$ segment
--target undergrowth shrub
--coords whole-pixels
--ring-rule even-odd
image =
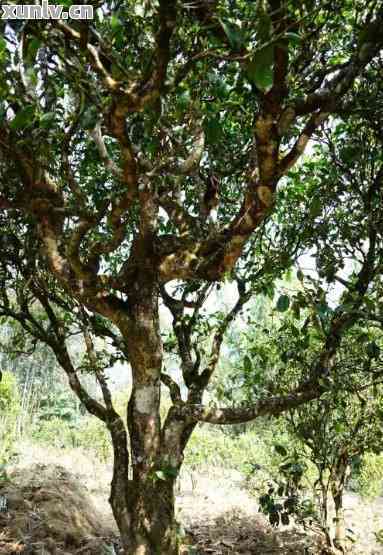
[[[270,458],[270,452],[264,439],[258,432],[251,430],[242,433],[233,437],[221,429],[214,425],[202,424],[197,427],[189,442],[185,452],[184,465],[203,471],[218,468],[234,469],[246,475],[250,473],[254,463],[260,466],[273,464]]]
[[[112,446],[108,430],[106,429],[105,424],[95,417],[90,416],[82,418],[80,426],[76,429],[76,438],[77,446],[82,447],[85,451],[93,452],[100,461],[106,463],[112,458]]]
[[[383,488],[383,454],[366,453],[363,457],[357,478],[357,488],[359,493],[364,497],[368,499],[372,499],[381,495]]]
[[[44,444],[58,448],[69,448],[77,446],[76,433],[76,426],[72,423],[67,422],[59,417],[54,417],[49,420],[41,420],[36,425],[32,433],[32,439],[39,443]]]
[[[109,433],[104,423],[95,417],[88,414],[82,415],[73,409],[73,400],[66,395],[62,393],[58,396],[48,398],[41,404],[40,409],[32,429],[32,440],[43,445],[48,445],[58,448],[81,448],[95,456],[102,462],[108,462],[112,457],[112,447]],[[131,392],[129,387],[113,394],[113,403],[117,412],[126,423],[127,405]],[[164,421],[171,405],[170,400],[165,393],[161,402],[161,420]]]
[[[74,416],[70,413],[61,411],[61,405],[66,408],[68,403],[57,404],[53,403],[49,419],[40,417],[34,427],[32,434],[32,438],[35,442],[59,448],[81,448],[95,456],[102,462],[106,462],[110,460],[112,456],[112,448],[109,433],[104,423],[95,417],[87,414]],[[126,411],[126,405],[128,397],[128,392],[120,392],[116,394],[114,401],[116,409],[122,416]]]
[[[0,384],[0,464],[5,464],[14,453],[17,434],[17,419],[20,413],[20,399],[15,376],[10,372],[3,372]]]
[[[84,416],[76,421],[75,423],[66,421],[56,417],[46,421],[40,421],[34,430],[32,436],[33,440],[39,443],[59,448],[76,448],[80,447],[96,456],[101,462],[106,462],[110,459],[112,451],[109,434],[104,424],[94,417],[88,416]]]

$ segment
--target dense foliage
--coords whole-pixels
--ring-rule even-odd
[[[344,344],[357,327],[368,335],[370,323],[381,324],[382,211],[381,96],[382,2],[263,0],[257,2],[201,0],[189,3],[165,0],[138,2],[110,0],[97,5],[94,20],[1,21],[0,58],[0,140],[1,316],[18,321],[30,339],[49,346],[83,406],[103,422],[111,435],[114,457],[111,503],[126,554],[177,553],[178,543],[174,518],[174,483],[183,461],[183,451],[197,423],[235,424],[291,410],[345,385],[339,361]],[[251,298],[262,293],[273,299],[276,281],[304,254],[315,257],[317,274],[311,277],[298,268],[302,288],[292,296],[283,291],[276,304],[278,312],[291,312],[298,322],[287,319],[273,345],[249,354],[238,377],[253,373],[255,358],[260,387],[245,405],[215,407],[202,402],[217,367],[225,332]],[[119,360],[132,370],[132,390],[125,419],[116,410],[104,370]],[[206,304],[223,281],[236,283],[238,293],[230,310],[209,317]],[[81,378],[82,371],[95,374],[102,398],[87,390]],[[159,302],[172,314],[173,334],[169,336],[159,319]],[[172,403],[163,422],[159,416],[162,387],[168,389]],[[163,347],[178,359],[176,379],[164,365]],[[76,334],[82,342],[82,361],[73,356],[69,345]],[[329,302],[330,288],[337,282],[344,288],[335,305]],[[366,381],[375,378],[380,372],[367,360]],[[375,339],[368,340],[369,352],[379,353]]]

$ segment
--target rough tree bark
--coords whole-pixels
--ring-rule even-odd
[[[331,478],[331,491],[334,503],[335,513],[334,524],[335,522],[334,543],[335,547],[344,553],[346,550],[346,535],[344,514],[343,501],[344,488],[349,469],[349,457],[347,452],[344,452],[338,459],[333,470]]]
[[[54,277],[68,296],[87,309],[104,317],[119,330],[118,341],[132,369],[132,391],[127,410],[127,429],[115,411],[106,382],[94,358],[94,369],[102,391],[104,404],[90,398],[82,387],[65,346],[65,337],[50,305],[52,292],[39,281],[39,287],[28,277],[26,282],[43,306],[53,326],[54,336],[47,334],[26,314],[16,314],[4,303],[4,314],[17,319],[31,332],[50,345],[68,376],[70,386],[90,412],[105,422],[112,439],[114,454],[114,468],[110,500],[126,555],[176,555],[178,550],[174,506],[174,482],[182,464],[184,448],[197,422],[202,421],[223,424],[245,422],[266,414],[275,415],[320,396],[326,386],[318,379],[325,375],[340,343],[343,332],[350,323],[350,315],[334,315],[328,341],[309,379],[288,395],[261,400],[254,406],[231,409],[212,409],[202,405],[203,394],[217,365],[224,333],[252,292],[238,282],[239,301],[214,334],[210,355],[204,363],[192,353],[190,324],[183,319],[187,301],[180,302],[166,293],[165,285],[172,280],[204,280],[207,284],[220,280],[233,269],[250,237],[273,209],[278,182],[300,157],[314,132],[337,108],[359,74],[380,49],[382,40],[378,32],[383,16],[368,19],[352,53],[341,69],[327,68],[327,80],[313,78],[301,96],[288,91],[289,56],[286,38],[274,42],[273,84],[268,91],[254,90],[258,105],[254,120],[252,156],[243,170],[244,191],[239,191],[241,206],[228,224],[210,227],[203,214],[188,213],[175,197],[171,186],[159,185],[155,178],[187,176],[197,168],[204,152],[201,115],[194,147],[184,162],[175,165],[173,159],[152,164],[131,143],[126,123],[129,115],[142,112],[169,92],[168,64],[172,57],[178,58],[177,48],[171,49],[171,40],[177,25],[177,1],[159,0],[158,21],[149,70],[133,78],[127,70],[118,82],[111,72],[120,67],[120,60],[113,63],[111,51],[95,32],[85,33],[63,21],[52,24],[51,34],[37,36],[53,49],[52,59],[56,59],[54,48],[65,46],[77,63],[68,64],[68,74],[77,67],[83,69],[84,59],[102,98],[109,100],[102,104],[102,129],[118,145],[120,166],[110,158],[98,123],[92,134],[101,163],[118,182],[115,198],[105,189],[104,204],[99,208],[87,204],[87,189],[78,183],[69,163],[69,150],[78,122],[59,132],[64,135],[62,169],[68,188],[35,157],[34,145],[28,144],[28,132],[15,131],[6,119],[0,124],[2,163],[18,168],[16,184],[0,196],[0,209],[22,214],[36,223],[44,259]],[[187,401],[182,400],[179,387],[164,373],[158,309],[160,292],[173,317],[184,383],[188,390]],[[134,231],[129,257],[115,276],[102,272],[102,257],[116,251],[123,243],[129,217]],[[230,55],[236,55],[220,25],[216,2],[200,3],[196,13],[228,48]],[[291,28],[290,15],[285,14],[286,4],[275,0],[268,3],[275,34],[279,36]],[[161,383],[168,387],[173,404],[162,427],[160,420],[160,399]],[[157,219],[160,206],[180,235],[160,233]],[[93,238],[104,219],[108,228],[108,242]],[[177,81],[193,67],[194,60],[186,60]],[[203,300],[203,291],[192,307],[197,313]],[[26,81],[23,72],[29,61],[20,64],[22,86]],[[90,360],[93,348],[88,336],[86,342]],[[355,306],[364,293],[363,287],[356,295]],[[246,51],[240,62],[246,70]],[[202,57],[212,54],[209,50],[197,53]]]

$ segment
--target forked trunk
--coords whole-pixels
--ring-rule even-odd
[[[127,419],[130,446],[132,479],[128,480],[127,467],[118,463],[119,453],[115,451],[114,465],[115,469],[110,500],[115,518],[120,530],[125,555],[177,555],[178,551],[174,504],[174,483],[179,466],[179,459],[171,463],[164,447],[165,439],[161,429],[160,412],[160,396],[162,364],[162,344],[159,326],[158,303],[158,285],[150,267],[146,266],[146,261],[150,258],[147,252],[151,242],[139,236],[133,250],[137,253],[139,273],[136,284],[129,292],[129,312],[127,317],[117,322],[126,342],[132,373],[132,391],[128,406]],[[114,438],[113,443],[118,443],[118,438]]]
[[[126,434],[120,427],[120,421],[116,420],[111,432],[114,451],[114,462],[113,477],[111,488],[110,502],[116,522],[118,526],[124,555],[153,555],[157,554],[178,555],[178,539],[177,524],[175,520],[175,483],[179,466],[167,467],[163,462],[163,457],[158,457],[157,464],[149,467],[142,463],[133,465],[133,480],[129,480],[128,453],[126,447]],[[138,457],[132,449],[132,454],[137,461]]]

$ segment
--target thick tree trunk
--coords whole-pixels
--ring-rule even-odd
[[[126,431],[121,419],[116,419],[108,425],[112,440],[114,454],[113,469],[113,477],[111,485],[111,491],[109,500],[115,520],[118,526],[120,533],[121,543],[126,550],[131,542],[131,516],[129,508],[129,460]]]
[[[129,311],[126,320],[117,322],[126,342],[132,373],[132,391],[128,406],[127,421],[130,443],[132,478],[129,482],[127,474],[120,464],[121,474],[115,472],[114,481],[119,487],[112,487],[111,502],[116,520],[120,529],[125,555],[176,555],[178,551],[177,533],[174,506],[174,485],[179,466],[178,462],[171,461],[165,456],[163,446],[166,441],[161,431],[160,410],[160,393],[163,356],[159,326],[158,303],[158,285],[152,268],[148,263],[151,253],[147,252],[149,242],[142,237],[137,239],[133,250],[136,256],[135,263],[137,278],[128,296]],[[121,510],[120,504],[126,502],[126,511]]]
[[[114,513],[119,530],[124,551],[124,555],[178,555],[178,541],[177,524],[175,520],[175,510],[174,479],[166,480],[155,478],[145,482],[129,481],[127,486],[129,493],[125,511],[119,511]],[[112,506],[122,506],[122,498],[118,491],[114,491],[110,499]]]
[[[135,555],[153,555],[161,554],[178,555],[178,541],[177,526],[175,520],[175,510],[174,481],[158,479],[154,484],[152,480],[145,483],[139,482],[134,485],[132,500],[132,530],[133,542],[131,553]]]

